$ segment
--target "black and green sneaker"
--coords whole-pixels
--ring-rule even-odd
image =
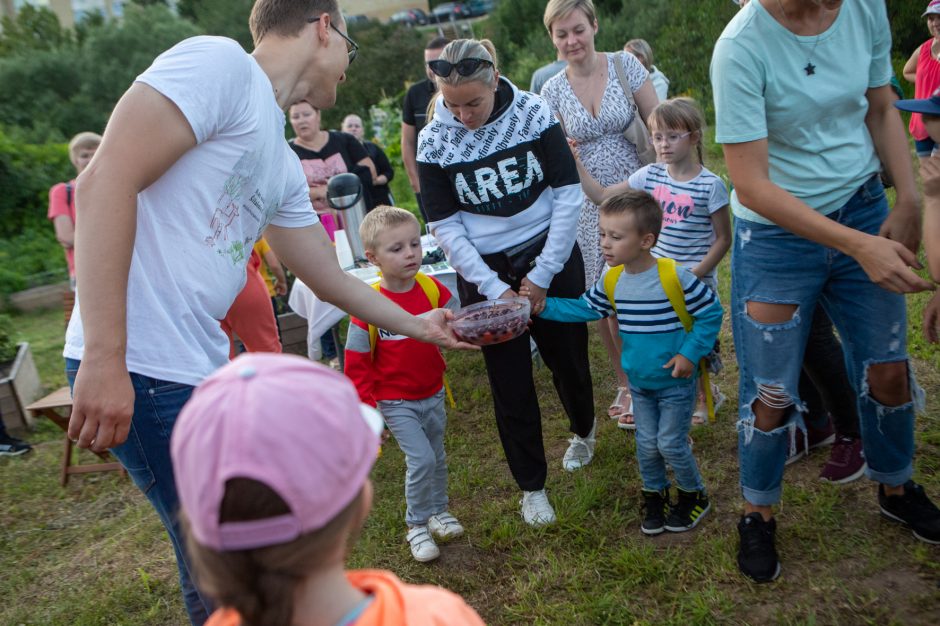
[[[642,490],[644,501],[642,507],[645,512],[644,518],[641,524],[641,531],[647,535],[657,535],[664,532],[666,519],[670,505],[668,487],[660,491],[654,491]]]
[[[684,532],[693,529],[710,509],[710,503],[705,491],[686,491],[679,488],[677,503],[672,506],[664,527],[671,532]]]

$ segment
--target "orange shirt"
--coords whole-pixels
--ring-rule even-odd
[[[404,583],[390,572],[379,570],[356,570],[345,572],[351,584],[359,590],[372,596],[372,600],[355,622],[355,626],[484,626],[484,622],[470,606],[458,595],[439,587],[428,585],[412,585]],[[218,610],[210,617],[205,626],[241,626],[241,618],[235,610],[222,608]]]

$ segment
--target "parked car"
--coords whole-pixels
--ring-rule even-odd
[[[491,13],[495,7],[495,0],[469,0],[466,4],[470,17],[477,17]]]
[[[432,12],[433,21],[439,22],[448,21],[452,19],[457,20],[464,19],[470,17],[470,12],[466,5],[461,2],[449,2],[438,5]]]
[[[369,23],[371,19],[367,16],[362,14],[354,14],[352,15],[345,15],[344,18],[347,25],[364,25]]]
[[[424,11],[418,8],[414,8],[401,11],[394,14],[390,19],[390,23],[396,23],[403,24],[407,26],[411,26],[426,25],[429,21],[428,16]]]

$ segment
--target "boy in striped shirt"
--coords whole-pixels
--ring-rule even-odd
[[[710,509],[710,504],[688,440],[691,418],[696,398],[696,365],[713,347],[721,325],[723,310],[713,291],[681,265],[675,268],[686,308],[693,321],[690,331],[685,330],[678,312],[674,309],[660,276],[659,264],[651,252],[657,241],[662,223],[662,210],[658,202],[646,192],[631,189],[609,198],[600,207],[600,231],[602,252],[609,267],[624,266],[609,295],[604,276],[579,299],[548,298],[543,309],[534,313],[553,321],[584,322],[617,315],[622,343],[621,364],[629,376],[635,409],[637,457],[642,480],[645,515],[640,529],[647,535],[656,535],[665,531],[682,532],[693,528]],[[678,488],[676,504],[670,502],[666,463],[672,466]]]

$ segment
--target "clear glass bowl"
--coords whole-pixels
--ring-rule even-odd
[[[530,312],[530,304],[527,298],[519,297],[515,298],[490,300],[465,307],[456,312],[450,323],[451,328],[456,336],[461,340],[474,345],[485,346],[506,342],[520,336],[526,331]]]

